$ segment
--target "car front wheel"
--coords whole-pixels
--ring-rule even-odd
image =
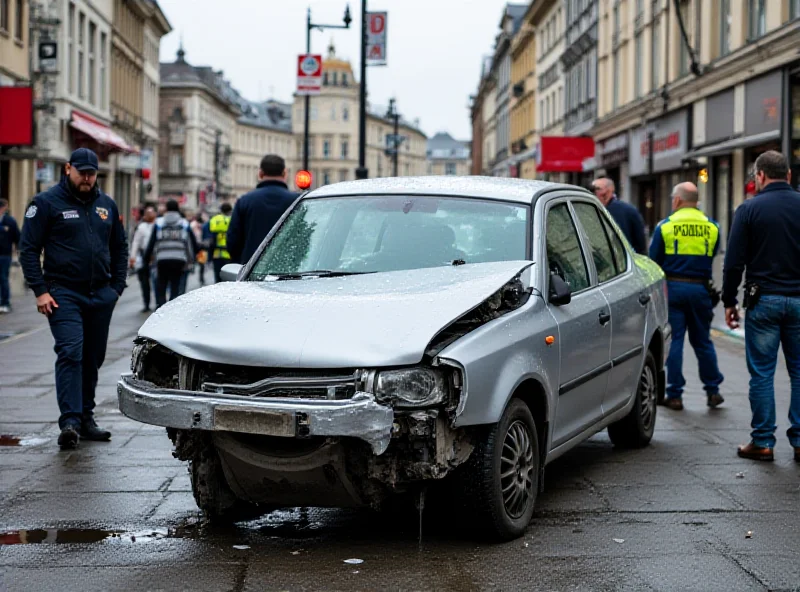
[[[518,399],[512,399],[499,422],[487,428],[480,436],[461,476],[466,505],[470,511],[469,519],[474,520],[475,527],[480,531],[496,538],[508,540],[522,536],[532,517],[539,484],[540,458],[537,429],[529,408],[524,402]]]
[[[633,407],[628,415],[616,422],[608,426],[608,434],[614,446],[629,448],[640,448],[648,445],[653,436],[656,420],[658,384],[658,372],[655,360],[651,352],[647,351],[642,371],[637,388]]]

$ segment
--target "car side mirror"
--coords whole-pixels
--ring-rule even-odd
[[[220,272],[220,277],[221,281],[236,281],[240,272],[243,267],[244,266],[240,264],[231,263],[223,266]]]
[[[571,290],[568,284],[557,274],[551,274],[550,276],[549,297],[548,298],[550,303],[557,306],[565,305],[571,303]]]

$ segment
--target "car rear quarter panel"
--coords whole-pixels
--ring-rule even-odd
[[[547,398],[547,421],[552,421],[555,407],[553,398],[558,391],[559,369],[559,357],[558,342],[548,346],[544,339],[549,335],[557,336],[558,328],[540,296],[533,295],[524,307],[491,322],[466,335],[440,353],[439,358],[452,361],[465,370],[463,400],[455,422],[456,427],[498,422],[507,404],[519,385],[528,380],[535,380],[542,386]]]

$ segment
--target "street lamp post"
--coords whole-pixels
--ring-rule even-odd
[[[311,31],[316,28],[321,31],[326,28],[333,29],[349,29],[352,19],[350,13],[349,5],[347,3],[343,19],[344,25],[325,25],[312,23],[310,6],[307,10],[306,34],[306,54],[311,54]],[[310,107],[310,95],[306,94],[304,102],[304,132],[303,155],[303,170],[308,170],[309,164],[309,137]]]
[[[360,68],[360,79],[359,118],[359,165],[356,171],[356,179],[366,179],[368,175],[368,170],[365,165],[366,151],[366,88],[367,84],[366,75],[367,70],[366,65],[367,41],[367,0],[361,0],[361,9]]]
[[[398,177],[398,165],[400,141],[399,134],[399,114],[396,109],[396,103],[394,98],[390,98],[389,107],[386,116],[393,120],[393,137],[392,146],[393,168],[393,176]]]

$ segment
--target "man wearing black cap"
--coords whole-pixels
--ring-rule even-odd
[[[19,258],[26,281],[35,294],[38,311],[47,316],[55,342],[57,358],[55,369],[57,398],[60,410],[58,444],[63,449],[76,448],[79,438],[100,441],[110,440],[110,432],[98,428],[93,415],[98,371],[104,360],[112,312],[119,297],[126,286],[128,248],[125,234],[115,202],[96,187],[98,160],[94,151],[82,147],[73,152],[59,184],[34,197],[25,214]],[[42,248],[45,252],[43,270],[40,262]]]

